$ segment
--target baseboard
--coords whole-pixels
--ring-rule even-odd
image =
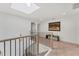
[[[75,45],[79,47],[79,44],[66,41],[62,40],[60,40],[60,42],[69,43],[67,44]]]

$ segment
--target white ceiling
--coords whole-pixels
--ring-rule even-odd
[[[36,3],[36,5],[40,7],[39,9],[30,14],[23,13],[14,9],[11,8],[11,3],[0,3],[0,12],[2,12],[14,15],[22,17],[27,18],[34,20],[38,20],[36,21],[40,20],[44,20],[47,19],[60,17],[63,16],[70,15],[75,13],[73,9],[71,8],[73,8],[73,4],[71,3]],[[78,11],[79,9],[78,10],[77,8],[76,13],[79,13]],[[72,12],[73,12],[73,13],[72,14]]]

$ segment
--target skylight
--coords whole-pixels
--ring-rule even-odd
[[[12,3],[11,6],[11,8],[15,9],[15,10],[29,14],[33,13],[35,11],[40,8],[40,7],[33,3]]]

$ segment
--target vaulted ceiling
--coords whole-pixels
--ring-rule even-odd
[[[79,9],[75,9],[77,10],[73,9],[73,3],[35,3],[36,5],[40,7],[40,8],[33,12],[29,14],[22,12],[16,10],[11,8],[11,3],[0,3],[0,12],[2,12],[13,15],[22,17],[34,20],[38,21],[39,19],[41,21],[47,19],[60,17],[65,16],[72,15],[70,14],[74,15],[72,14],[77,13],[79,14],[79,11],[78,13]]]

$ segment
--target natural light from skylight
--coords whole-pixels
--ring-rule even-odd
[[[11,4],[11,8],[12,8],[18,11],[29,14],[33,13],[35,11],[40,8],[40,7],[33,3],[13,3]]]

